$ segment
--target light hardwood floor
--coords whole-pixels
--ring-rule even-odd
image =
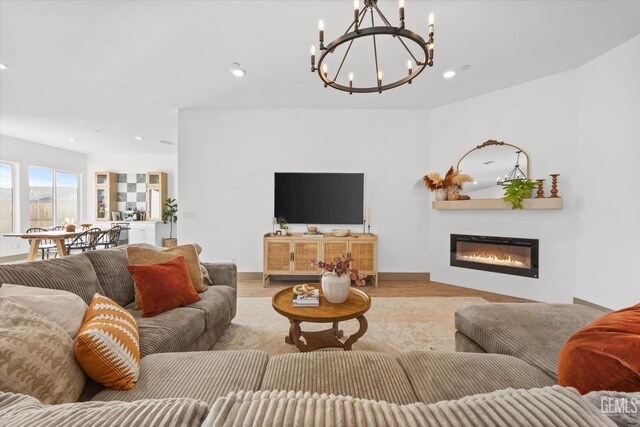
[[[443,297],[480,297],[490,302],[533,302],[529,300],[456,286],[430,281],[383,281],[379,281],[379,285],[376,289],[369,281],[366,286],[361,288],[371,296],[384,297],[411,297],[420,296]],[[238,280],[238,297],[270,297],[279,290],[303,282],[295,281],[270,281],[266,288],[263,287],[261,280]]]

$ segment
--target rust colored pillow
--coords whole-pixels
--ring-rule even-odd
[[[593,391],[606,390],[624,392],[640,392],[640,304],[637,305],[607,314],[588,325],[574,334],[563,347],[560,353],[558,368],[558,381],[560,385],[576,388],[583,394]]]
[[[138,265],[129,265],[128,270],[133,275],[134,283],[142,305],[142,317],[152,317],[166,311],[197,302],[201,299],[194,289],[185,261],[183,257],[178,257],[160,264]]]
[[[203,275],[201,270],[196,246],[193,244],[188,244],[165,249],[153,247],[146,247],[132,246],[127,248],[127,253],[129,265],[155,264],[165,262],[180,256],[184,257],[185,262],[189,272],[194,289],[198,293],[207,291],[208,287],[204,282]],[[141,309],[140,299],[136,291],[135,298],[134,310]]]

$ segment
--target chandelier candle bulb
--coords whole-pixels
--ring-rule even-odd
[[[319,36],[320,48],[322,51],[324,44],[324,24],[323,20],[320,20],[318,25],[319,29]]]
[[[412,74],[413,73],[411,60],[408,60],[407,63],[408,75],[411,76]],[[412,80],[410,80],[409,79],[408,84],[412,84]]]
[[[432,13],[430,13],[428,19],[428,24],[429,36],[432,37],[434,33],[434,14]]]
[[[316,52],[315,45],[312,45],[310,49],[311,57],[311,71],[314,72],[315,70],[315,56]]]
[[[351,89],[353,88],[353,73],[349,73],[349,84],[350,90],[349,94],[352,95],[353,93]]]
[[[358,30],[359,14],[359,0],[354,0],[354,19],[356,31]]]
[[[405,14],[405,1],[403,0],[399,0],[399,12],[400,24],[400,28],[402,29],[404,28]]]

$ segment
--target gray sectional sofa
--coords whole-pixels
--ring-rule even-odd
[[[209,351],[235,315],[237,278],[235,264],[204,264],[214,283],[196,304],[167,312],[152,318],[141,318],[138,312],[132,311],[139,325],[142,357],[138,382],[132,391],[108,390],[89,382],[81,399],[89,401],[74,404],[46,406],[29,397],[0,392],[0,425],[35,425],[44,420],[60,426],[81,418],[91,425],[314,425],[442,425],[615,425],[596,406],[573,390],[557,387],[552,368],[555,346],[542,339],[524,347],[518,339],[527,337],[524,323],[533,321],[527,314],[516,328],[504,327],[504,316],[516,313],[506,305],[500,305],[497,316],[482,311],[497,305],[469,306],[456,313],[458,352],[411,351],[398,355],[369,352],[322,351],[271,356],[257,350]],[[25,264],[0,265],[0,282],[74,291],[88,303],[95,292],[102,293],[131,310],[133,299],[133,283],[127,269],[126,251],[120,248]],[[596,313],[578,310],[568,323],[558,314],[536,324],[532,337],[544,337],[544,327],[558,329],[558,323],[566,322],[566,330],[553,336],[559,343],[567,333],[589,322]],[[534,307],[523,313],[535,313]]]

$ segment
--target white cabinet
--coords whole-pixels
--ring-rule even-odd
[[[143,221],[135,222],[129,222],[130,231],[129,229],[129,244],[145,243],[157,246],[162,246],[162,238],[168,237],[168,230],[166,229],[168,225],[161,222],[149,221]]]

